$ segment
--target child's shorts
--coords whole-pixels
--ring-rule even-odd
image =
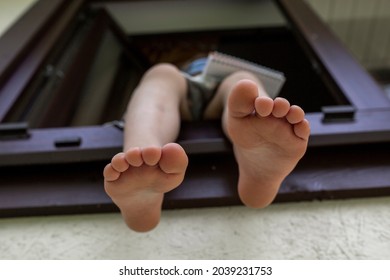
[[[182,75],[186,78],[188,87],[187,96],[190,110],[193,120],[201,120],[203,116],[204,111],[211,100],[213,98],[218,87],[218,85],[207,85],[202,81],[196,79],[202,73],[207,61],[207,57],[204,58],[196,59],[183,69],[182,70]]]

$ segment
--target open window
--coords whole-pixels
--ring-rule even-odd
[[[152,14],[151,1],[91,1],[39,0],[0,40],[0,90],[0,212],[2,216],[59,213],[100,212],[117,209],[103,191],[102,168],[122,146],[122,129],[119,123],[132,91],[145,71],[152,65],[159,62],[168,62],[181,66],[192,58],[215,50],[240,57],[284,72],[287,80],[280,94],[304,108],[312,128],[308,152],[291,175],[284,182],[275,201],[289,201],[383,195],[389,195],[390,171],[388,145],[390,138],[390,103],[382,90],[305,3],[301,0],[259,1],[219,1],[217,5],[223,5],[222,13],[211,1],[157,1],[160,18]],[[222,132],[218,121],[183,123],[178,141],[190,155],[190,164],[183,186],[166,195],[164,207],[168,208],[231,205],[240,203],[236,191],[237,169],[229,143]],[[243,22],[227,21],[226,16],[248,15]],[[163,26],[160,22],[166,22],[169,17],[173,25]],[[220,20],[207,18],[208,12],[211,16],[220,15]],[[171,15],[173,7],[184,9]],[[183,14],[196,23],[189,24]]]

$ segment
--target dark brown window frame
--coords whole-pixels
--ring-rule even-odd
[[[302,0],[278,0],[279,6],[289,20],[305,51],[318,62],[317,71],[337,95],[340,90],[351,105],[326,107],[320,112],[307,114],[312,130],[308,154],[285,183],[276,200],[281,201],[385,195],[389,194],[388,156],[382,149],[390,139],[390,102],[376,83],[346,50],[325,24],[320,21]],[[32,176],[41,164],[57,164],[61,166],[46,177],[39,177],[45,184],[38,186],[25,179],[13,184],[11,176],[4,181],[9,185],[0,188],[3,193],[10,194],[3,198],[0,216],[34,214],[108,211],[115,208],[95,181],[89,183],[87,178],[73,184],[71,178],[64,179],[64,184],[59,187],[52,183],[59,178],[60,168],[74,162],[76,167],[95,177],[102,163],[122,148],[121,131],[114,126],[73,128],[30,129],[17,127],[13,129],[23,137],[31,137],[29,142],[19,141],[17,146],[10,142],[0,142],[0,166],[4,166],[2,171],[14,170],[21,166],[37,164],[28,175]],[[45,61],[50,50],[71,24],[76,14],[92,1],[40,0],[0,39],[0,123],[18,96],[32,81],[37,71]],[[227,175],[223,170],[234,170],[235,166],[230,152],[230,146],[222,135],[206,139],[189,139],[185,137],[180,142],[193,159],[194,167],[189,169],[185,189],[167,195],[164,208],[228,205],[239,203],[234,184],[237,174],[233,172]],[[30,201],[28,195],[40,189],[43,195],[50,191],[61,203],[44,202],[45,199]],[[74,139],[75,135],[83,140],[80,146],[59,149],[53,144],[59,139]],[[104,26],[109,25],[126,44],[125,36],[114,23],[104,22]],[[209,165],[218,166],[213,178],[202,178],[200,174],[210,173]],[[25,193],[20,200],[4,201],[11,195]],[[81,167],[83,162],[96,162],[89,168]],[[201,162],[206,159],[212,162],[204,168]],[[78,178],[84,175],[70,168]],[[87,198],[72,199],[70,194]],[[356,177],[356,172],[365,173]],[[364,177],[363,182],[358,179]]]

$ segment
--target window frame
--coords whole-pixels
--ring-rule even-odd
[[[390,195],[389,185],[382,182],[384,178],[388,178],[390,173],[385,164],[387,154],[377,149],[390,141],[390,102],[374,80],[345,48],[331,31],[315,14],[307,4],[300,0],[278,0],[278,4],[291,25],[305,52],[314,59],[318,73],[335,93],[341,92],[351,105],[325,107],[322,111],[306,114],[312,129],[308,154],[284,183],[276,201],[287,201],[383,195]],[[80,12],[92,3],[105,1],[51,0],[40,0],[0,38],[0,123],[11,106],[33,79],[48,57],[51,49],[69,29]],[[115,123],[110,126],[94,126],[79,128],[28,129],[28,127],[18,126],[4,129],[7,136],[16,137],[14,141],[0,140],[0,167],[4,170],[16,170],[23,167],[55,164],[67,166],[91,162],[103,162],[122,149],[122,132]],[[235,189],[236,169],[229,142],[222,135],[207,139],[183,139],[179,141],[193,160],[194,164],[188,171],[189,175],[184,187],[167,195],[164,208],[211,206],[238,204],[239,200]],[[30,200],[34,191],[28,179],[13,184],[11,178],[7,181],[12,187],[0,187],[0,203],[3,216],[56,213],[91,212],[107,211],[115,209],[101,187],[101,183],[91,184],[83,180],[75,184],[76,188],[58,187],[53,179],[57,171],[46,180],[42,192],[61,200],[60,206],[40,199]],[[98,30],[110,27],[125,46],[129,46],[125,35],[115,23],[106,16]],[[383,179],[371,177],[361,185],[350,175],[357,171],[368,172],[374,166]],[[201,163],[205,158],[219,168],[212,178],[205,179],[200,175],[208,172]],[[344,170],[335,160],[340,159],[344,164],[353,166],[345,177],[328,178],[332,172],[339,174]],[[80,143],[59,148],[54,144],[61,140],[71,142],[81,138]],[[365,150],[365,158],[370,161],[357,164],[362,146]],[[76,199],[70,194],[88,194],[96,199]],[[212,190],[199,187],[200,183],[215,186]],[[322,187],[312,186],[314,174]],[[23,193],[23,198],[13,197],[17,193]],[[223,170],[232,170],[229,176]],[[375,154],[372,159],[367,152]],[[318,155],[322,156],[322,161],[317,160]],[[333,171],[337,165],[341,170]],[[184,127],[184,134],[190,128]]]

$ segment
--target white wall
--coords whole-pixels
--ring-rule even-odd
[[[37,1],[38,0],[0,0],[0,37],[31,5]]]
[[[96,4],[96,6],[105,6],[126,32],[127,34],[148,33],[160,33],[174,31],[186,31],[212,29],[241,28],[255,26],[279,25],[286,23],[274,2],[267,0],[256,0],[225,1],[222,3],[217,1],[201,0],[180,0],[160,1],[156,0],[154,1],[124,2],[114,2],[106,4]]]
[[[330,26],[335,32],[350,49],[363,65],[370,69],[381,69],[390,67],[390,0],[306,0]]]

